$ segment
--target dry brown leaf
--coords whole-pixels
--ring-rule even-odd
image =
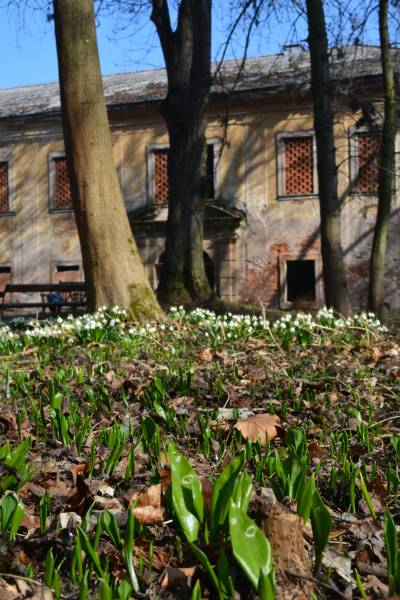
[[[161,507],[161,483],[151,486],[146,490],[142,492],[134,493],[131,498],[129,505],[130,507],[138,499],[136,506],[146,506]]]
[[[229,359],[227,355],[217,350],[215,350],[214,355],[215,359],[223,364],[225,364],[227,363]]]
[[[171,483],[171,473],[169,468],[164,468],[166,469],[160,469],[159,472],[160,480],[161,478],[162,493],[166,492]]]
[[[78,473],[76,481],[76,485],[71,489],[71,494],[66,500],[65,505],[68,512],[75,512],[81,516],[88,510],[90,506],[93,502],[93,497],[88,486],[84,480],[82,475]]]
[[[35,529],[39,527],[40,522],[38,517],[25,512],[22,519],[21,524],[22,527],[26,527],[28,529]]]
[[[161,508],[157,508],[153,506],[149,505],[150,506],[139,506],[133,509],[133,514],[138,520],[140,522],[144,524],[152,524],[164,521],[164,510]]]
[[[164,546],[154,545],[152,549],[152,569],[158,571],[163,571],[168,563],[168,566],[173,559],[173,550],[167,545]],[[147,566],[149,563],[150,543],[147,539],[139,538],[135,540],[134,551],[135,560],[141,557]]]
[[[209,348],[205,348],[201,353],[201,357],[204,361],[209,362],[211,362],[213,358],[212,355],[211,349]]]
[[[388,597],[388,586],[375,576],[376,575],[368,574],[366,580],[363,585],[365,590],[372,593],[377,595],[377,597],[385,598]]]
[[[259,437],[261,443],[265,444],[268,438],[271,442],[277,435],[277,426],[280,422],[280,418],[276,415],[272,415],[268,413],[264,413],[262,414],[254,415],[236,422],[235,428],[241,432],[244,438],[249,439],[253,442],[256,442]]]
[[[155,485],[150,486],[147,490],[142,493],[134,493],[131,498],[128,506],[132,506],[137,500],[137,503],[132,512],[139,521],[145,524],[150,524],[160,522],[164,520],[164,511],[161,505],[161,498],[162,484],[160,483]]]
[[[79,463],[81,464],[73,465],[70,470],[72,475],[73,483],[73,485],[76,486],[78,474],[82,474],[88,472],[89,468],[89,467],[88,463]]]
[[[183,587],[190,589],[191,585],[191,581],[194,574],[196,570],[196,566],[185,568],[180,568],[178,569],[173,567],[167,566],[165,570],[165,574],[162,581],[161,588],[165,591],[168,589],[174,589],[178,588]]]
[[[204,500],[205,508],[207,513],[210,513],[211,509],[211,497],[212,499],[213,486],[211,482],[207,478],[203,477],[202,479],[201,477],[202,492]]]
[[[310,456],[311,459],[314,464],[318,464],[325,454],[325,451],[323,447],[316,441],[311,441],[308,445],[308,449]]]

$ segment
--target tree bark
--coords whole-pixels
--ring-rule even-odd
[[[369,309],[382,316],[385,295],[384,290],[385,262],[389,222],[390,221],[392,196],[394,191],[395,155],[395,142],[397,123],[396,111],[395,80],[391,50],[388,23],[388,0],[379,0],[379,25],[382,68],[385,100],[384,105],[384,120],[381,143],[380,164],[378,183],[378,208],[371,255],[368,303]]]
[[[154,318],[161,315],[161,310],[148,283],[128,220],[113,158],[111,137],[105,103],[97,46],[93,0],[54,0],[55,27],[59,72],[62,114],[65,148],[76,220],[80,241],[85,275],[88,288],[88,308],[93,311],[102,306],[118,305],[127,310],[132,318]]]
[[[314,126],[317,149],[317,165],[319,194],[321,245],[323,268],[323,275],[326,304],[332,307],[340,313],[346,315],[351,314],[352,310],[347,286],[340,230],[340,216],[341,210],[337,190],[337,175],[331,92],[331,83],[329,65],[327,36],[325,18],[322,0],[306,0],[308,27],[308,40],[311,64],[311,80],[314,114]]]
[[[160,108],[167,125],[169,137],[168,172],[170,197],[166,233],[166,247],[158,291],[159,299],[173,303],[188,303],[194,300],[209,300],[213,295],[206,273],[203,254],[204,220],[205,203],[208,187],[207,174],[206,111],[211,83],[211,0],[180,0],[176,31],[172,30],[167,0],[153,0],[152,18],[157,30],[164,56],[168,79],[168,93]]]

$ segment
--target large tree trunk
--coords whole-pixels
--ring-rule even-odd
[[[159,317],[161,310],[147,280],[129,223],[114,163],[98,55],[94,14],[93,0],[54,0],[55,28],[57,46],[63,125],[66,155],[71,183],[72,195],[88,291],[88,310],[94,310],[102,306],[118,305],[127,310],[132,318]]]
[[[394,189],[395,157],[395,142],[397,122],[396,112],[395,81],[388,25],[388,0],[379,0],[379,23],[382,71],[383,75],[385,100],[384,109],[384,121],[382,134],[378,188],[378,209],[374,235],[370,266],[368,307],[381,317],[384,301],[384,285],[385,263],[388,229],[391,212],[391,202]]]
[[[164,56],[168,78],[168,92],[161,108],[168,129],[170,145],[168,159],[169,190],[170,194],[166,236],[166,250],[161,272],[158,294],[161,299],[171,302],[187,303],[193,300],[209,300],[213,295],[207,278],[203,256],[204,214],[206,195],[208,189],[206,151],[206,112],[211,82],[211,0],[181,0],[178,13],[177,30],[172,30],[167,0],[153,0],[152,19],[156,26]]]
[[[351,305],[346,280],[340,229],[340,203],[337,191],[337,176],[332,104],[330,90],[331,83],[329,65],[327,36],[325,18],[322,0],[307,0],[308,37],[311,65],[311,81],[314,112],[314,128],[316,137],[317,153],[317,163],[319,194],[321,243],[323,267],[323,275],[326,303],[342,314],[347,315],[351,313]]]

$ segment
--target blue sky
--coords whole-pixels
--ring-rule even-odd
[[[53,22],[47,20],[47,15],[42,11],[26,14],[23,21],[17,18],[15,13],[10,14],[0,9],[0,51],[2,58],[0,65],[0,88],[6,88],[45,82],[56,81],[58,77],[56,54],[53,26]],[[137,34],[132,35],[133,29],[121,31],[116,36],[114,19],[102,17],[98,27],[98,40],[102,71],[105,74],[163,66],[162,56],[153,24],[146,20]],[[289,31],[288,20],[282,15],[279,25],[276,21],[268,30],[263,24],[259,33],[252,36],[248,54],[252,56],[282,51],[282,45],[293,42],[293,32]],[[223,29],[223,21],[228,15],[215,13],[214,17],[213,38],[215,56],[224,40]],[[243,53],[243,35],[238,34],[234,47],[228,52],[227,57],[236,56],[241,57]],[[303,24],[298,23],[297,39],[305,45],[306,35]]]
[[[0,9],[0,54],[3,58],[0,64],[0,88],[6,88],[45,82],[56,81],[58,76],[53,24],[43,12],[30,13],[25,16],[23,21],[13,14]],[[102,71],[105,74],[163,66],[162,56],[153,24],[146,21],[139,33],[132,36],[130,31],[122,31],[118,34],[114,34],[115,22],[110,18],[101,18],[98,28],[98,41]],[[285,41],[285,32],[281,29],[268,36],[253,36],[249,51],[249,56],[278,52]],[[217,17],[214,21],[214,53],[215,55],[223,42],[222,27]],[[242,56],[240,34],[234,49],[228,52],[228,56]]]

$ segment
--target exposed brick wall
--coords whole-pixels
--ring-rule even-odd
[[[9,211],[9,189],[8,168],[8,162],[0,162],[0,211],[1,213]]]
[[[67,166],[66,158],[54,158],[55,174],[55,188],[54,209],[72,209],[72,198]]]
[[[284,141],[285,181],[284,193],[288,196],[305,195],[309,195],[314,193],[313,175],[313,140],[312,136],[306,137],[287,137]]]

